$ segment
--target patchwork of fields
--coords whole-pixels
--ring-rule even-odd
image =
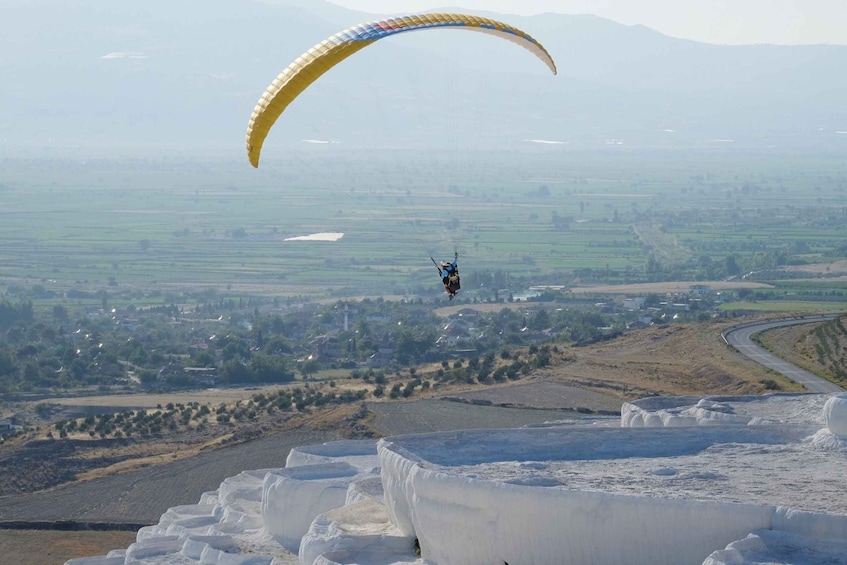
[[[544,283],[637,282],[678,274],[677,280],[702,279],[729,260],[742,264],[770,255],[789,264],[812,262],[825,265],[839,259],[847,234],[844,201],[847,173],[838,158],[705,152],[697,154],[626,150],[602,152],[568,151],[565,146],[533,148],[521,153],[417,153],[409,151],[358,152],[339,146],[310,147],[276,161],[270,156],[258,172],[239,160],[4,160],[0,180],[0,284],[13,294],[24,289],[45,300],[65,294],[80,304],[98,305],[107,294],[110,304],[158,304],[230,293],[286,297],[387,293],[414,294],[432,290],[430,255],[442,259],[458,249],[467,291],[496,283],[497,270]],[[339,241],[285,241],[318,232],[343,232]],[[809,277],[827,277],[823,267]]]

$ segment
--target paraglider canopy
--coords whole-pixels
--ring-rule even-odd
[[[374,21],[352,26],[323,41],[304,53],[288,66],[268,87],[253,110],[246,133],[246,147],[249,160],[254,167],[258,167],[259,158],[265,138],[273,125],[289,104],[310,85],[335,65],[367,46],[388,36],[411,31],[441,28],[475,31],[496,36],[520,45],[534,54],[556,75],[556,64],[545,48],[530,35],[517,28],[493,19],[470,15],[451,13],[425,13]]]

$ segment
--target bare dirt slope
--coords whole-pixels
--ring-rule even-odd
[[[118,531],[97,532],[93,531],[69,532],[50,530],[46,531],[36,530],[0,530],[0,561],[5,564],[13,565],[62,565],[69,559],[99,555],[104,555],[114,549],[127,547],[136,540],[136,532]]]
[[[789,391],[801,390],[797,385],[748,359],[726,345],[721,336],[721,331],[730,326],[732,322],[656,326],[630,333],[619,338],[587,347],[571,349],[573,361],[561,363],[541,372],[539,376],[556,382],[578,386],[627,400],[653,395],[760,394],[768,391],[765,381],[770,381],[778,390]]]
[[[223,480],[244,470],[283,467],[289,451],[293,447],[329,441],[339,437],[334,431],[304,427],[278,433],[249,442],[201,453],[195,457],[72,483],[53,489],[36,493],[10,496],[0,498],[0,521],[12,520],[29,521],[53,521],[66,520],[121,523],[155,523],[169,507],[184,504],[196,504],[203,492],[217,489]]]

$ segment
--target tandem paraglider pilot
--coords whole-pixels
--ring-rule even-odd
[[[446,292],[451,300],[453,299],[461,287],[457,264],[458,253],[456,252],[453,262],[449,263],[443,260],[440,264],[436,264]],[[435,263],[434,258],[432,263]]]

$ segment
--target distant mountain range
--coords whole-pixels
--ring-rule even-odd
[[[406,34],[377,43],[331,70],[289,107],[267,141],[266,157],[309,139],[362,148],[399,147],[457,149],[527,147],[528,140],[565,142],[569,147],[708,147],[731,143],[747,147],[778,147],[844,151],[847,145],[847,46],[719,46],[672,38],[641,26],[625,26],[598,17],[550,14],[529,17],[480,13],[521,27],[542,42],[557,61],[560,75],[554,77],[530,53],[499,39],[448,30]],[[247,121],[258,98],[274,77],[301,53],[342,28],[378,17],[345,9],[321,0],[132,0],[5,0],[0,28],[0,147],[8,152],[54,147],[130,152],[142,149],[176,149],[187,155],[221,151],[241,155]]]

